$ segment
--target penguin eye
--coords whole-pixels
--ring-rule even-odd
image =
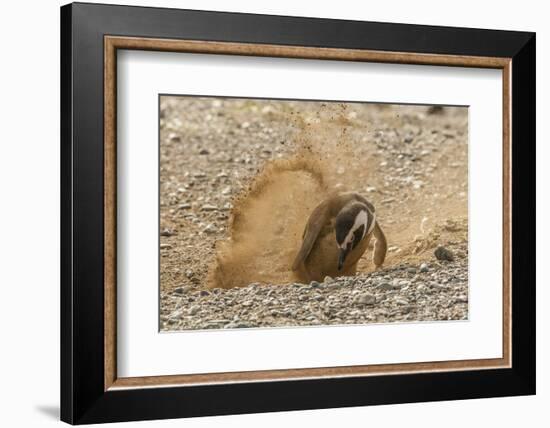
[[[363,233],[364,227],[362,224],[358,229],[354,231],[354,237],[352,243],[352,248],[354,248],[358,245],[361,240],[363,236]]]

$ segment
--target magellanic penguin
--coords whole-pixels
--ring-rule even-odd
[[[292,268],[298,279],[304,282],[317,281],[323,281],[326,276],[333,277],[355,275],[357,267],[357,263],[367,249],[372,235],[376,238],[373,257],[374,264],[377,268],[383,264],[387,249],[387,244],[385,236],[377,221],[374,206],[361,195],[349,192],[336,194],[324,200],[314,209],[309,218],[305,228],[301,247],[297,254],[293,263]]]

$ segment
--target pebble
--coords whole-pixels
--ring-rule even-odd
[[[355,301],[359,304],[366,305],[372,305],[376,303],[376,298],[375,296],[371,294],[366,293],[356,297]]]
[[[423,293],[429,292],[430,290],[426,285],[422,284],[421,284],[417,286],[416,289],[418,292]]]
[[[199,154],[202,155],[208,155],[210,154],[209,150],[208,150],[204,148],[200,150]]]
[[[210,223],[203,229],[203,231],[209,234],[216,233],[218,230],[216,226],[214,224]]]
[[[170,249],[173,247],[171,246],[173,245],[169,244],[163,243],[165,244],[160,244],[160,249]]]
[[[394,290],[395,288],[399,288],[388,282],[381,282],[375,287],[378,289],[384,291]]]
[[[439,260],[444,261],[454,261],[454,256],[452,252],[446,248],[442,246],[439,246],[434,252],[435,257]]]
[[[161,231],[161,236],[168,237],[172,236],[176,233],[170,229],[167,228]]]
[[[423,273],[425,273],[429,271],[429,268],[427,264],[426,263],[422,263],[419,268],[419,271]]]
[[[215,211],[219,208],[217,206],[209,204],[206,204],[201,207],[201,211]]]
[[[197,314],[200,310],[200,307],[197,305],[190,307],[188,311],[188,314],[192,316]]]
[[[173,290],[173,293],[180,295],[186,294],[187,293],[192,290],[192,287],[186,286],[180,286],[182,287],[178,287]]]

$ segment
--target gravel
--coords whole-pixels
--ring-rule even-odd
[[[401,265],[367,274],[359,274],[353,277],[328,278],[322,283],[314,281],[309,284],[252,284],[243,288],[203,290],[199,289],[185,289],[185,294],[180,287],[162,296],[161,328],[173,330],[305,326],[400,322],[413,321],[467,320],[468,316],[468,274],[467,259],[457,261],[440,263],[436,261],[432,262],[429,272],[421,272],[420,266]],[[411,277],[412,267],[416,273]],[[186,312],[181,308],[189,308]]]

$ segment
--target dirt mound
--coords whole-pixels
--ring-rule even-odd
[[[327,190],[318,162],[297,158],[292,160],[280,160],[269,163],[252,183],[250,188],[235,201],[229,226],[230,238],[219,243],[216,250],[216,265],[209,275],[209,287],[229,288],[247,285],[254,282],[288,283],[294,280],[290,268],[295,252],[299,247],[305,220]]]
[[[229,239],[218,243],[216,251],[216,265],[209,271],[208,282],[210,288],[228,288],[244,286],[254,282],[267,283],[287,283],[296,280],[291,270],[292,261],[301,244],[304,227],[313,209],[332,192],[351,189],[337,179],[345,170],[350,183],[357,184],[353,178],[362,172],[361,165],[354,161],[353,145],[347,136],[348,122],[345,117],[346,105],[341,103],[336,110],[322,108],[313,115],[305,118],[301,115],[294,115],[292,125],[297,131],[292,142],[292,155],[287,159],[270,160],[251,181],[250,185],[236,197],[229,224]]]

